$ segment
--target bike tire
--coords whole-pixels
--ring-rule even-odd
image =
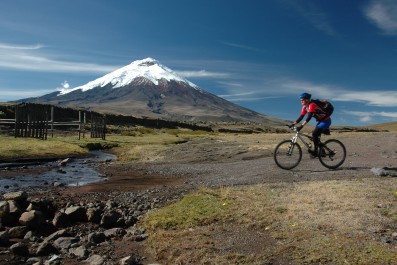
[[[346,149],[343,143],[338,140],[334,139],[331,139],[326,141],[321,145],[320,146],[318,156],[320,161],[322,165],[330,169],[335,169],[342,165],[344,162],[346,158]]]
[[[283,169],[288,170],[295,168],[300,162],[302,158],[302,150],[299,144],[298,143],[294,143],[290,140],[284,140],[277,145],[274,152],[274,159],[277,166]],[[289,152],[290,148],[292,148],[291,152]]]

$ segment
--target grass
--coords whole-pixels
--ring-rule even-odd
[[[112,150],[117,156],[119,162],[134,161],[154,161],[163,159],[161,153],[167,149],[170,146],[188,141],[194,138],[201,137],[206,137],[209,135],[201,131],[179,130],[159,130],[139,128],[117,136],[115,135],[107,137],[107,140],[119,145]]]
[[[201,189],[196,193],[185,196],[182,200],[151,214],[146,220],[145,224],[146,228],[151,230],[158,229],[169,230],[186,229],[204,225],[221,220],[224,218],[227,212],[227,202],[220,192],[207,189]]]
[[[89,137],[79,139],[75,136],[57,136],[43,140],[31,138],[17,138],[10,136],[0,135],[0,160],[8,160],[43,157],[58,157],[82,155],[93,149],[111,149],[117,156],[119,161],[151,161],[161,159],[161,152],[165,150],[168,146],[184,142],[196,137],[208,136],[208,133],[202,131],[180,130],[157,130],[143,127],[139,127],[132,130],[121,132],[121,134],[111,134],[106,136],[106,140],[89,138]]]
[[[67,155],[80,155],[86,153],[86,150],[82,147],[76,144],[71,141],[65,140],[64,138],[60,139],[56,138],[47,140],[46,141],[37,139],[29,138],[18,138],[7,136],[0,136],[0,159],[17,159],[26,158],[49,157],[59,157]]]
[[[236,188],[201,190],[196,193],[188,195],[181,200],[162,209],[153,212],[140,222],[150,233],[151,237],[146,243],[149,250],[159,261],[168,264],[260,264],[287,261],[297,264],[397,264],[397,248],[391,244],[383,243],[382,238],[391,236],[397,227],[397,221],[393,217],[397,210],[396,197],[397,185],[394,178],[375,178],[356,180],[268,184]],[[243,235],[249,235],[249,241],[242,240]],[[232,244],[234,237],[238,246]]]

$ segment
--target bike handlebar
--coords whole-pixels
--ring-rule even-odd
[[[312,136],[301,132],[301,131],[297,129],[297,126],[293,125],[288,124],[284,125],[287,126],[290,130],[295,132],[300,135],[304,136],[308,138],[312,141]]]
[[[287,126],[290,130],[295,131],[297,131],[297,127],[294,125],[287,124],[284,126]]]

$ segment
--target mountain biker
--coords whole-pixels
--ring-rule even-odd
[[[314,157],[318,155],[318,144],[320,141],[320,137],[322,133],[326,134],[330,134],[329,130],[331,123],[331,118],[317,105],[311,101],[311,94],[307,93],[302,93],[299,97],[302,105],[302,109],[300,115],[297,120],[292,123],[291,126],[294,126],[300,122],[304,117],[307,113],[307,119],[300,125],[296,127],[299,132],[311,119],[314,116],[317,122],[316,126],[312,132],[314,146],[314,150],[309,150],[309,153]]]

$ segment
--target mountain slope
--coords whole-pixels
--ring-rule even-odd
[[[205,91],[187,80],[182,78],[168,68],[160,64],[154,59],[148,58],[143,60],[135,61],[128,65],[84,85],[70,89],[66,89],[36,98],[32,98],[25,101],[58,105],[68,107],[75,107],[116,114],[129,115],[140,117],[144,116],[179,121],[199,121],[232,122],[236,121],[261,123],[267,125],[278,125],[286,123],[275,118],[269,117],[239,106]]]

